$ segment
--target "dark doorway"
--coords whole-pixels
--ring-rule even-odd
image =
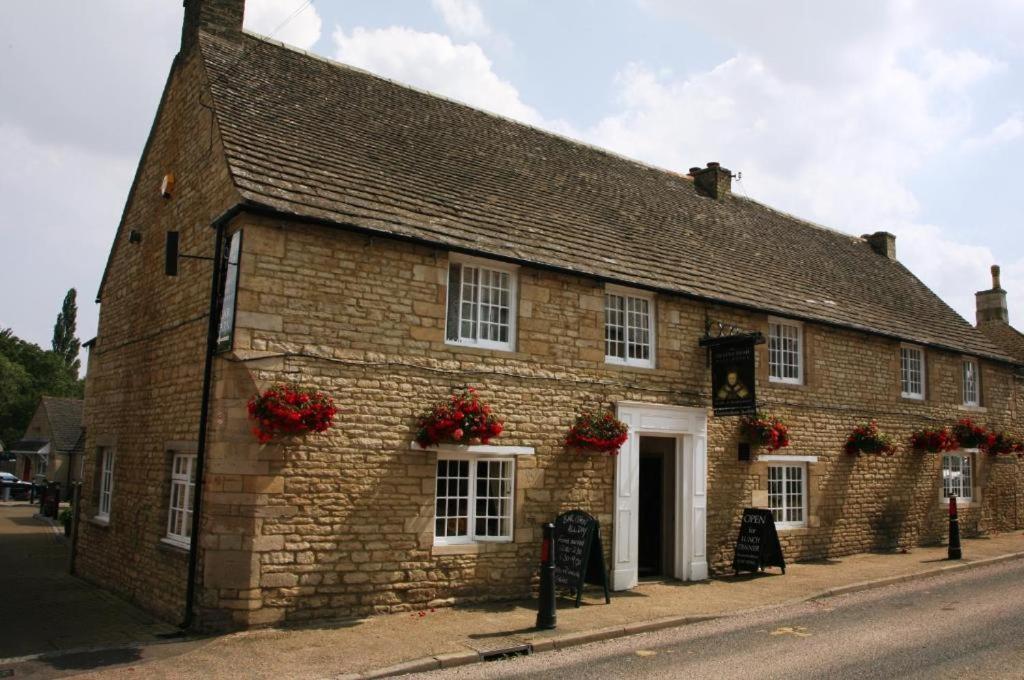
[[[638,576],[642,578],[671,575],[673,571],[675,520],[674,516],[675,500],[675,439],[666,437],[641,437],[639,454],[638,563]]]

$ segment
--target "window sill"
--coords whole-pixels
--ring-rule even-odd
[[[958,410],[975,413],[986,413],[988,408],[978,405],[974,405],[962,404],[957,407]]]
[[[439,453],[460,454],[471,454],[488,456],[501,456],[534,455],[535,451],[534,447],[521,446],[487,445],[480,444],[476,445],[439,444],[435,446],[423,448],[416,441],[410,443],[410,449],[416,451],[434,451]]]
[[[188,545],[175,540],[164,537],[159,540],[158,548],[162,550],[176,554],[186,555],[190,554],[190,549]]]
[[[610,367],[622,369],[652,370],[656,367],[653,362],[630,362],[611,358],[606,356],[604,363],[605,367]]]
[[[809,463],[813,464],[818,462],[818,456],[812,455],[797,455],[775,454],[768,454],[757,456],[757,462],[786,463]]]
[[[770,386],[777,386],[799,388],[805,388],[806,384],[802,379],[798,380],[789,380],[769,377],[768,381]]]
[[[924,396],[920,396],[910,395],[903,393],[901,395],[901,399],[910,402],[922,404],[925,403],[926,400]]]
[[[783,524],[781,525],[777,523],[776,526],[777,531],[782,532],[799,532],[808,529],[807,524],[805,523],[799,524],[787,525]]]
[[[444,344],[448,347],[455,348],[462,350],[474,350],[481,353],[489,353],[498,352],[506,354],[516,354],[515,346],[509,345],[487,345],[464,342],[455,342],[446,340]]]
[[[512,538],[483,541],[475,541],[466,543],[444,544],[436,544],[432,546],[431,551],[432,556],[458,555],[477,554],[492,551],[513,543]]]
[[[110,522],[109,517],[105,518],[98,517],[94,516],[86,519],[87,523],[99,527],[106,529],[110,527]]]

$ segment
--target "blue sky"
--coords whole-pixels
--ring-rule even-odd
[[[341,61],[679,172],[715,159],[744,177],[735,190],[804,218],[857,235],[882,229],[896,233],[899,259],[959,312],[973,322],[973,292],[989,286],[988,266],[999,262],[1010,297],[1011,319],[1024,326],[1024,195],[1020,162],[1024,148],[1024,0],[857,3],[635,0],[494,0],[348,1],[248,0],[246,28]],[[113,234],[180,35],[180,0],[106,0],[96,3],[37,0],[0,4],[0,148],[0,280],[6,293],[0,306],[0,326],[46,346],[65,289],[80,289],[80,335],[84,341],[95,332],[97,307],[92,303]]]

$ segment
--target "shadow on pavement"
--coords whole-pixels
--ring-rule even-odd
[[[90,651],[73,653],[45,659],[45,663],[58,670],[89,670],[114,665],[136,662],[142,659],[140,648],[125,648]]]

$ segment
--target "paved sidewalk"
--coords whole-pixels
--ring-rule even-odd
[[[68,650],[160,641],[159,634],[175,632],[175,627],[158,621],[119,598],[68,574],[68,541],[47,522],[33,517],[39,507],[25,502],[2,502],[0,506],[0,660]]]
[[[911,578],[941,569],[957,568],[1016,553],[1024,557],[1024,533],[1017,532],[964,541],[964,561],[952,563],[945,560],[945,548],[918,548],[908,554],[863,554],[836,560],[791,565],[783,576],[776,569],[765,575],[718,579],[694,584],[672,582],[644,584],[631,592],[613,594],[612,605],[605,605],[596,590],[584,598],[584,605],[576,610],[568,599],[559,600],[558,629],[541,633],[534,630],[535,602],[458,607],[419,614],[399,614],[305,628],[273,629],[234,634],[197,642],[143,649],[138,663],[108,668],[92,677],[181,678],[332,678],[384,669],[400,670],[399,664],[427,658],[428,664],[407,665],[405,670],[422,670],[429,665],[465,663],[484,651],[528,643],[539,650],[681,623],[680,617],[711,617],[842,592],[876,579]]]

